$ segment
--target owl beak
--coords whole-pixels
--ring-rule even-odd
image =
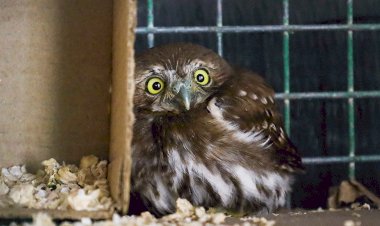
[[[176,94],[176,96],[175,98],[177,103],[183,106],[187,111],[190,110],[191,102],[191,95],[192,91],[191,86],[187,81],[180,81],[176,83],[175,83],[172,88],[174,93]]]
[[[186,110],[190,110],[191,98],[191,96],[190,89],[186,88],[187,87],[182,86],[179,92],[180,97],[184,106],[185,106]]]

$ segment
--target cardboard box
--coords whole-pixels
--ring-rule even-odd
[[[130,167],[131,163],[130,150],[133,120],[132,101],[134,86],[133,80],[134,66],[134,30],[136,22],[136,0],[116,0],[112,1],[92,0],[0,0],[0,168],[18,164],[26,164],[29,170],[34,171],[42,160],[52,158],[69,163],[78,163],[82,156],[92,154],[109,160],[108,177],[112,196],[118,209],[124,213],[128,210]],[[112,212],[106,211],[94,212],[58,211],[49,211],[55,218],[79,218],[85,216],[96,218],[105,218],[111,216]],[[24,217],[32,215],[37,210],[13,209],[0,209],[0,217]]]

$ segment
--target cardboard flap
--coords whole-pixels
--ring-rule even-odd
[[[134,76],[134,45],[135,35],[134,31],[136,24],[136,0],[114,0],[114,7],[113,44],[113,70],[112,85],[111,130],[110,155],[110,162],[108,176],[111,190],[111,194],[116,203],[116,205],[123,213],[127,212],[129,204],[130,179],[131,165],[131,147],[134,117],[133,112]]]

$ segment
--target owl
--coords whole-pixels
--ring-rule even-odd
[[[249,71],[232,67],[222,58],[211,50],[198,45],[186,43],[176,43],[152,48],[136,57],[134,106],[135,122],[133,130],[132,153],[132,192],[139,195],[150,211],[159,215],[175,212],[175,202],[177,198],[184,198],[190,201],[193,205],[216,208],[241,213],[256,214],[269,213],[285,203],[285,197],[290,191],[294,175],[304,169],[298,152],[284,131],[281,117],[275,107],[274,92],[259,76]]]

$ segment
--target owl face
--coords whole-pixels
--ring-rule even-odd
[[[173,113],[177,114],[195,109],[201,104],[223,84],[228,78],[231,70],[229,65],[220,57],[212,51],[203,47],[192,44],[182,44],[184,43],[152,48],[136,58],[136,70],[135,75],[136,89],[134,99],[135,109],[159,113]]]

